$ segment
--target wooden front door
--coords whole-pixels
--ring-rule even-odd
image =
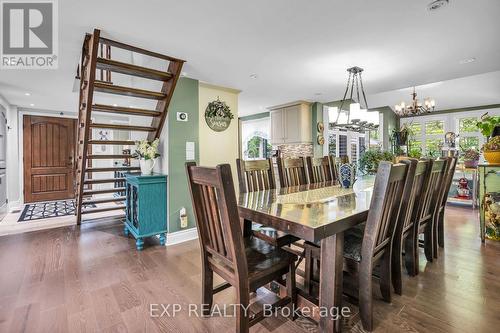
[[[35,116],[31,116],[25,115],[23,120],[24,160],[24,202],[30,202],[47,201],[54,200],[74,198],[75,145],[76,119]]]

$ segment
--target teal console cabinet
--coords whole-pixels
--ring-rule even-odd
[[[136,246],[137,250],[142,250],[144,245],[143,238],[158,235],[160,236],[160,244],[164,246],[166,242],[167,222],[167,176],[160,174],[145,175],[132,173],[125,174],[126,182],[126,216],[124,228],[124,232],[127,237],[130,232],[136,240]]]

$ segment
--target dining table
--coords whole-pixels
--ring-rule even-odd
[[[243,221],[243,232],[245,237],[250,237],[252,230],[252,223],[257,223],[289,234],[309,242],[321,243],[320,258],[319,306],[320,310],[319,323],[319,332],[341,332],[341,322],[342,292],[344,231],[366,221],[372,196],[375,176],[362,176],[357,179],[352,188],[342,188],[335,182],[328,182],[243,193],[239,194],[238,203],[239,216]]]

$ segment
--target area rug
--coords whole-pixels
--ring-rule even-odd
[[[63,201],[41,202],[29,204],[26,204],[20,217],[18,222],[22,222],[48,218],[66,216],[75,214],[75,200],[61,200]],[[96,207],[95,204],[83,204],[87,207]]]

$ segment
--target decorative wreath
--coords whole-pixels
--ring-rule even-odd
[[[234,117],[229,107],[224,101],[220,101],[219,97],[218,96],[217,100],[210,102],[207,107],[205,111],[205,117],[208,118],[213,118],[217,117],[233,119]]]

